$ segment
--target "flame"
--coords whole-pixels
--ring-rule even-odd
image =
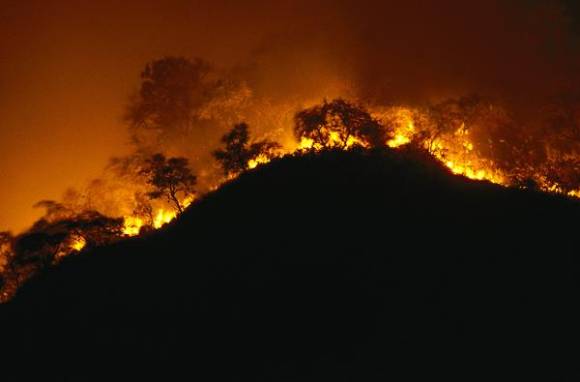
[[[297,150],[308,150],[314,147],[314,142],[312,139],[304,137],[302,137],[297,148]]]
[[[74,237],[72,242],[70,245],[71,250],[80,251],[86,246],[86,241],[84,237],[80,236],[75,236],[77,237]]]
[[[387,117],[392,123],[394,130],[394,137],[387,141],[387,145],[392,148],[400,147],[411,142],[413,136],[416,132],[412,111],[406,108],[398,107],[393,109],[391,115],[378,115],[378,119],[381,120]]]
[[[125,216],[124,219],[123,234],[129,236],[134,236],[139,234],[141,227],[145,225],[144,221],[140,217],[132,216]]]
[[[510,177],[499,169],[492,159],[486,159],[478,154],[478,141],[471,136],[471,127],[464,122],[454,129],[434,133],[429,130],[433,125],[424,112],[408,107],[390,106],[372,108],[370,114],[388,128],[391,137],[385,143],[389,148],[396,149],[412,143],[420,144],[453,173],[475,180],[484,180],[504,186],[510,186]],[[177,217],[177,211],[167,205],[157,205],[153,210],[147,209],[148,216],[140,216],[133,213],[124,216],[122,232],[124,236],[137,236],[145,226],[157,230]],[[311,139],[303,137],[297,142],[291,133],[283,137],[281,155],[299,153],[306,150],[318,151],[326,148]],[[538,171],[533,180],[541,190],[580,198],[580,189],[569,191]],[[57,260],[76,251],[82,251],[87,244],[86,238],[74,233],[69,236],[66,245],[61,248],[57,254]],[[329,140],[327,146],[346,150],[356,145],[367,146],[355,137],[349,137],[345,145],[337,131],[327,131]],[[123,192],[111,196],[115,200],[126,200],[136,192],[129,186],[124,184],[118,189]],[[271,158],[263,154],[247,162],[247,168],[252,169],[270,162]],[[282,123],[278,130],[287,133],[292,131],[291,118]],[[180,200],[181,207],[187,207],[195,200],[193,194]],[[227,176],[211,186],[211,190],[217,189],[221,183],[232,178]],[[0,291],[0,301],[9,298],[9,293]],[[5,261],[0,266],[0,270],[6,265]],[[118,212],[115,216],[122,215]]]
[[[388,141],[387,144],[389,147],[394,148],[410,143],[410,138],[404,135],[400,134],[396,134],[394,138]]]
[[[157,229],[170,222],[176,217],[176,212],[172,210],[160,209],[159,209],[156,214],[153,221],[153,227]]]
[[[455,174],[476,180],[485,180],[502,185],[507,185],[506,177],[493,167],[493,163],[480,159],[474,151],[474,145],[469,136],[469,132],[463,123],[461,126],[451,133],[437,138],[424,147]],[[404,107],[391,107],[374,111],[374,116],[393,129],[393,138],[387,141],[387,145],[392,148],[397,148],[412,142],[419,129],[417,129],[415,119],[418,112],[410,108]]]
[[[478,126],[468,126],[464,122],[454,129],[442,133],[433,128],[433,122],[427,114],[419,109],[405,106],[374,106],[369,109],[372,117],[380,121],[391,133],[391,138],[385,143],[389,147],[395,149],[414,142],[421,142],[424,149],[428,151],[454,174],[461,175],[474,180],[487,181],[507,187],[513,185],[511,177],[499,168],[497,164],[491,159],[483,157],[477,152],[477,143],[472,136],[471,131]],[[303,137],[297,142],[289,135],[285,135],[282,140],[284,148],[282,154],[292,154],[306,150],[321,150],[325,148],[308,138]],[[580,189],[571,191],[564,191],[556,184],[551,183],[538,173],[533,177],[542,191],[565,194],[571,197],[580,198]],[[343,145],[338,133],[330,130],[328,147],[349,149],[355,145],[366,146],[353,137],[348,138],[347,144]],[[270,161],[267,157],[260,157],[248,162],[248,168],[253,169]],[[281,129],[291,131],[292,126],[288,125]],[[425,139],[424,133],[431,134],[431,138]]]
[[[425,149],[449,169],[452,173],[476,180],[484,180],[504,186],[510,186],[509,177],[497,168],[492,160],[481,158],[476,152],[476,144],[470,134],[470,127],[463,123],[454,130],[438,135],[427,143],[423,143]],[[429,121],[418,109],[401,106],[394,106],[384,107],[376,106],[370,109],[371,116],[379,121],[391,131],[391,137],[385,144],[391,148],[395,149],[411,143],[423,132]],[[144,226],[149,225],[156,230],[175,219],[177,215],[176,210],[166,207],[156,208],[150,218],[133,215],[124,216],[123,235],[132,236],[138,235]],[[297,142],[291,134],[284,137],[282,155],[295,153],[307,150],[323,150],[322,146],[311,139],[303,137]],[[356,145],[366,146],[355,137],[349,137],[344,146],[337,131],[328,131],[329,141],[328,146],[336,148],[348,149]],[[580,198],[580,189],[564,192],[558,186],[540,178],[538,182],[541,189],[550,192],[564,193],[572,197]],[[248,169],[254,169],[259,166],[270,162],[271,158],[261,155],[247,162]],[[80,238],[70,246],[76,250],[81,250],[85,244],[84,239]],[[183,207],[189,206],[194,200],[194,196],[189,196],[180,201]],[[291,131],[291,125],[284,125],[280,130]],[[318,103],[313,100],[312,104]],[[225,178],[221,181],[230,180]]]
[[[248,161],[248,167],[249,169],[253,169],[257,167],[258,165],[265,164],[269,162],[270,162],[270,158],[264,155],[260,155],[255,158]]]
[[[474,145],[463,125],[453,133],[452,138],[445,141],[442,139],[435,140],[432,145],[431,152],[455,174],[462,175],[468,178],[476,180],[486,180],[496,184],[507,186],[508,184],[505,175],[498,170],[494,168],[493,163],[485,161],[478,157],[474,151]]]
[[[141,230],[141,228],[147,225],[146,221],[141,217],[132,215],[124,216],[124,223],[122,231],[125,236],[135,236],[139,234]],[[157,229],[170,222],[177,217],[177,213],[174,209],[160,208],[155,211],[152,221],[152,228]],[[190,195],[179,201],[183,208],[188,207],[194,200],[196,196]]]
[[[494,167],[492,162],[479,158],[474,151],[474,144],[471,140],[467,127],[463,124],[450,134],[438,138],[430,142],[429,147],[424,147],[455,174],[462,175],[473,180],[485,180],[502,185],[508,185],[507,177]],[[387,146],[395,149],[412,142],[419,130],[416,121],[418,111],[408,107],[395,106],[397,107],[377,108],[371,111],[371,115],[385,125],[392,128],[392,138],[386,142]],[[298,143],[286,142],[284,154],[290,154],[306,150],[320,150],[324,148],[309,138],[302,137]],[[329,146],[334,147],[348,149],[356,145],[366,146],[354,137],[349,137],[344,148],[337,132],[331,131],[329,135]],[[269,159],[265,157],[260,157],[248,162],[248,166],[251,170],[262,164],[269,163]]]

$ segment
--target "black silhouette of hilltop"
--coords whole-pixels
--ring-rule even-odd
[[[20,368],[18,374],[40,373],[47,379],[65,375],[77,380],[127,379],[158,376],[164,380],[275,381],[411,381],[436,379],[470,381],[509,380],[576,380],[580,373],[578,363],[580,289],[578,272],[580,203],[565,198],[501,187],[456,176],[411,149],[398,151],[335,151],[282,158],[239,177],[192,206],[173,224],[158,232],[75,256],[24,286],[13,301],[0,307],[6,366],[22,361],[35,367]]]

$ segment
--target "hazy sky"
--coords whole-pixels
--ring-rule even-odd
[[[128,151],[127,137],[120,119],[127,96],[138,84],[139,73],[146,61],[166,55],[199,55],[216,60],[225,61],[242,55],[256,45],[260,35],[249,30],[239,33],[245,27],[237,18],[244,15],[215,5],[202,7],[192,2],[159,1],[156,5],[142,1],[7,1],[3,0],[0,13],[0,229],[21,229],[30,224],[39,212],[30,208],[36,201],[46,198],[59,198],[67,186],[82,186],[84,181],[99,174],[110,156]],[[214,44],[207,42],[215,37],[219,42]]]
[[[395,96],[407,100],[479,90],[513,97],[554,92],[557,88],[577,85],[571,75],[578,67],[578,43],[571,30],[576,19],[573,12],[557,1],[492,0],[472,1],[270,1],[124,1],[98,0],[52,1],[0,0],[0,229],[22,230],[40,214],[30,207],[39,199],[58,199],[67,186],[79,186],[99,174],[111,156],[129,152],[128,138],[120,117],[128,96],[138,85],[139,73],[147,61],[167,55],[200,56],[224,66],[239,64],[256,69],[247,73],[264,91],[291,92],[302,82],[315,86],[322,66],[356,82],[368,95],[389,100]]]

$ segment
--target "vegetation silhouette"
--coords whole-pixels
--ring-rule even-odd
[[[198,178],[192,174],[187,158],[179,157],[166,158],[163,154],[159,153],[153,155],[145,161],[145,166],[139,173],[146,178],[146,182],[154,189],[146,194],[152,199],[156,199],[164,197],[171,203],[176,212],[181,214],[184,208],[179,196],[184,198],[193,196],[195,192],[194,187]],[[141,206],[142,213],[147,213],[146,207]]]
[[[358,106],[339,98],[329,102],[325,101],[321,104],[301,111],[296,114],[294,133],[299,142],[303,137],[312,140],[314,149],[333,147],[344,148],[354,143],[368,147],[379,147],[384,146],[387,139],[387,132],[376,119],[372,117],[362,106]]]
[[[199,58],[192,60],[181,57],[168,56],[151,62],[147,64],[141,74],[141,85],[139,90],[130,100],[125,113],[125,121],[130,128],[132,138],[136,144],[142,145],[154,142],[159,143],[190,130],[196,119],[196,110],[205,100],[211,87],[208,81],[208,76],[211,67],[209,63]]]
[[[277,155],[276,151],[281,148],[279,144],[265,139],[250,143],[249,126],[245,123],[241,123],[236,125],[227,133],[222,137],[221,142],[226,147],[214,151],[213,156],[220,164],[223,170],[224,175],[231,177],[235,176],[249,169],[251,161],[256,161],[261,160],[266,163]]]
[[[146,377],[158,373],[165,378],[196,378],[208,380],[393,380],[410,381],[441,377],[451,381],[528,380],[574,380],[578,374],[579,309],[577,302],[580,296],[577,224],[580,217],[579,201],[525,190],[509,189],[453,175],[425,150],[410,146],[401,150],[329,150],[279,158],[228,183],[194,203],[175,222],[144,237],[119,242],[64,259],[57,267],[38,276],[20,290],[15,300],[0,306],[3,333],[5,371],[22,358],[37,367],[17,370],[23,378],[40,370],[46,378],[60,376],[94,381],[95,361],[100,371],[117,376]]]
[[[580,97],[572,91],[547,100],[534,112],[523,112],[511,102],[475,94],[443,100],[434,104],[394,104],[413,114],[413,136],[404,138],[416,141],[442,159],[453,157],[451,161],[465,169],[474,159],[485,164],[484,168],[502,173],[502,183],[520,187],[530,184],[540,185],[545,191],[567,193],[580,189]],[[125,111],[125,121],[129,127],[131,137],[137,152],[153,153],[178,148],[190,158],[196,158],[196,163],[209,167],[213,147],[205,142],[215,142],[229,126],[240,121],[261,122],[250,119],[256,114],[254,108],[270,108],[264,99],[257,98],[249,82],[232,72],[217,69],[204,59],[168,56],[148,62],[142,72],[139,89],[129,101]],[[297,138],[311,140],[313,149],[328,147],[345,147],[356,144],[368,147],[380,147],[393,137],[392,121],[376,120],[374,112],[382,107],[368,104],[370,111],[352,102],[338,98],[303,110],[296,115],[294,133]],[[196,141],[196,145],[183,144]]]
[[[73,245],[81,242],[81,248],[90,249],[111,243],[121,238],[123,223],[123,219],[107,217],[98,212],[89,210],[76,213],[69,211],[59,203],[47,200],[39,202],[38,205],[46,207],[46,214],[27,231],[15,237],[7,233],[3,233],[0,238],[0,244],[5,260],[3,272],[3,281],[0,291],[0,302],[12,297],[20,286],[31,277],[55,264],[64,257],[80,250]]]

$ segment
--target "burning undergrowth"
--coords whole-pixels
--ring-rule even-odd
[[[28,230],[16,236],[6,232],[0,236],[0,255],[3,279],[2,300],[10,298],[21,283],[34,274],[70,254],[156,229],[171,221],[198,197],[242,173],[279,156],[330,149],[348,150],[354,147],[381,149],[413,148],[435,158],[456,174],[509,187],[528,188],[580,198],[580,98],[569,94],[551,98],[532,113],[524,113],[497,99],[473,95],[417,104],[382,102],[362,96],[352,85],[339,85],[308,97],[290,97],[273,99],[261,94],[235,72],[218,71],[203,60],[168,57],[148,63],[141,76],[141,88],[130,99],[125,117],[132,139],[134,154],[112,159],[101,177],[88,183],[84,190],[68,190],[61,201],[40,201],[37,206],[46,210],[45,215]]]

